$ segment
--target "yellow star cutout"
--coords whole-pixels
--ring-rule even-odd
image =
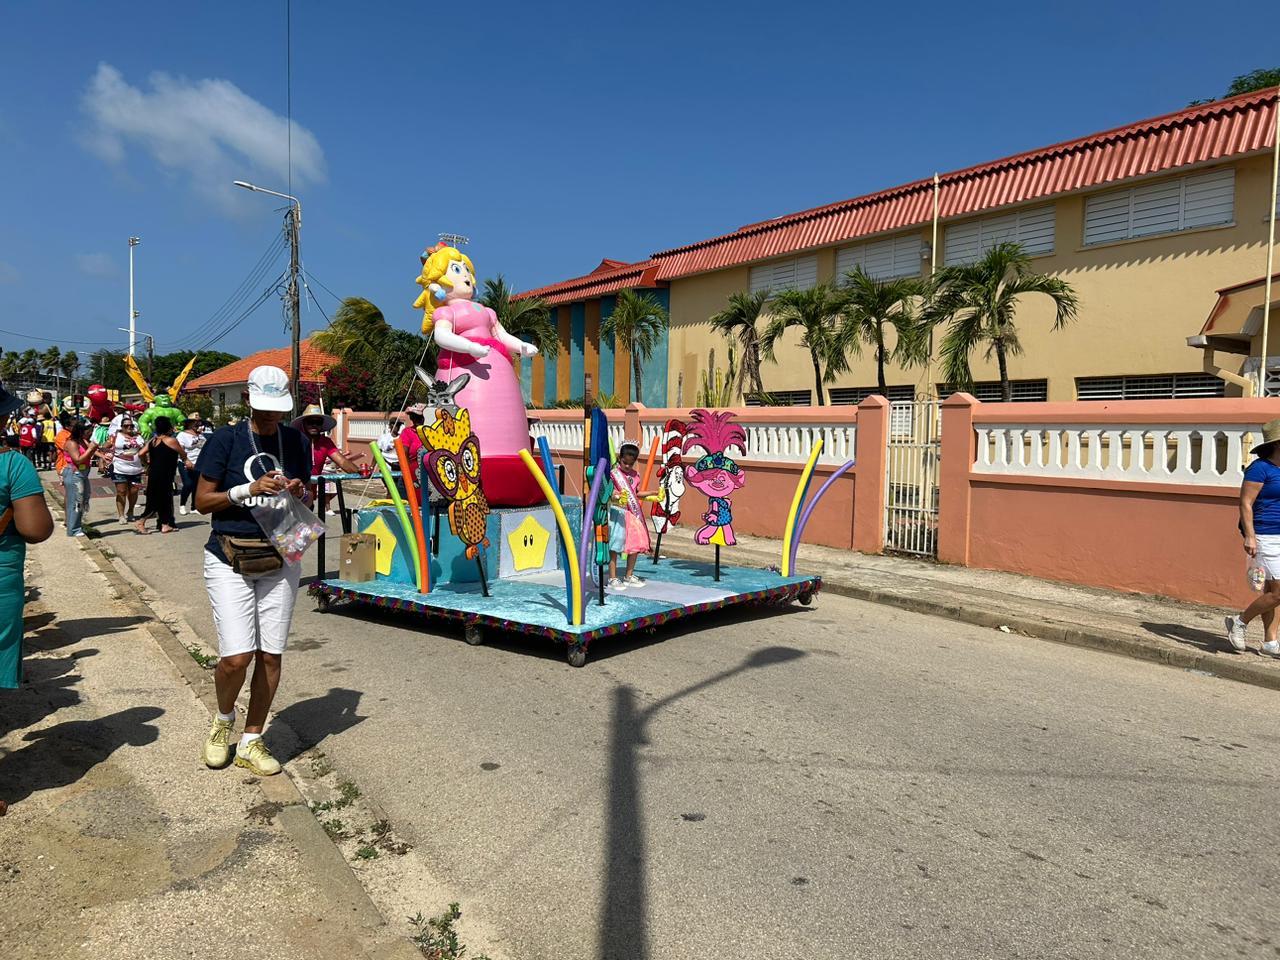
[[[378,574],[386,576],[391,573],[393,559],[397,545],[397,540],[380,513],[360,532],[374,534],[376,538],[376,550],[375,569]]]
[[[512,532],[507,539],[511,552],[514,569],[518,572],[531,569],[537,569],[545,566],[547,549],[550,539],[550,532],[538,522],[531,512]]]

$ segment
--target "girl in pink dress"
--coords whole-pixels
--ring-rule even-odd
[[[424,288],[413,306],[424,309],[423,334],[432,336],[441,349],[436,379],[449,383],[465,372],[471,377],[456,397],[456,405],[469,411],[472,428],[480,444],[483,491],[491,506],[528,506],[544,502],[543,493],[518,456],[520,450],[530,448],[527,416],[518,375],[511,357],[534,356],[538,348],[507,333],[492,309],[473,301],[476,285],[473,265],[466,255],[442,242],[424,253],[422,271],[416,282]]]

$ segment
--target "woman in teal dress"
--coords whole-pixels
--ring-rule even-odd
[[[44,499],[41,483],[31,462],[15,450],[5,449],[0,454],[0,689],[17,687],[22,677],[21,660],[24,595],[23,569],[27,544],[45,541],[53,533],[53,521]],[[19,400],[0,388],[0,420],[21,405]]]

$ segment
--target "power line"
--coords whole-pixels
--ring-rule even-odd
[[[304,272],[309,280],[316,282],[323,289],[341,306],[343,299],[337,295],[318,278],[317,278],[304,267]]]
[[[276,234],[265,251],[232,293],[211,315],[182,337],[164,342],[173,348],[195,343],[212,331],[220,323],[242,306],[245,301],[283,254],[286,243],[283,234]]]
[[[274,280],[244,312],[215,336],[200,346],[195,352],[206,351],[236,329],[243,321],[260,307],[273,293],[277,293],[285,277],[282,273]]]
[[[77,340],[66,338],[54,338],[38,336],[23,332],[0,329],[1,334],[59,344],[75,344],[85,346],[107,346],[115,342],[114,340],[106,341],[89,341]]]

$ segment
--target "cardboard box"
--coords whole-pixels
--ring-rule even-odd
[[[341,537],[339,553],[340,558],[338,575],[340,579],[352,582],[365,582],[374,580],[376,573],[377,537],[372,534],[346,534]]]

